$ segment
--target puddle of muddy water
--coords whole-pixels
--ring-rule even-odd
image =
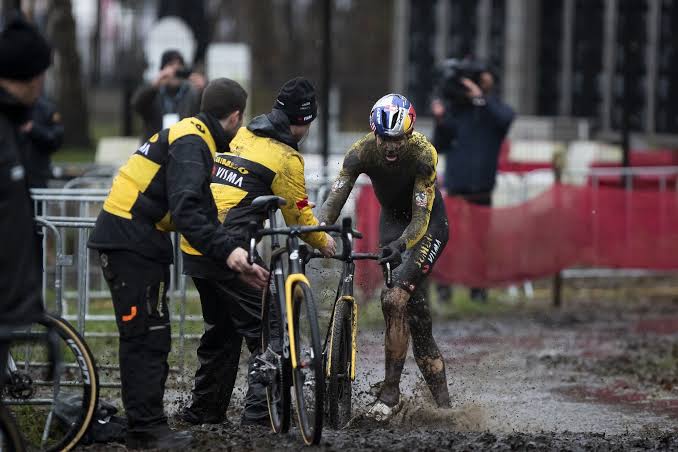
[[[447,375],[452,401],[451,409],[436,409],[410,352],[403,374],[401,387],[404,403],[402,410],[386,425],[355,422],[348,428],[336,431],[325,429],[320,447],[304,448],[296,428],[286,435],[273,435],[268,430],[238,425],[245,388],[245,365],[244,360],[228,414],[229,424],[192,428],[199,441],[193,450],[321,450],[325,451],[390,450],[678,450],[678,393],[672,379],[678,370],[671,365],[678,338],[672,318],[678,318],[675,309],[661,316],[598,313],[552,314],[535,317],[466,320],[436,324],[434,333],[447,364]],[[357,376],[354,388],[354,413],[359,416],[374,399],[369,388],[383,378],[383,332],[362,330],[360,335]],[[185,405],[190,388],[190,370],[185,384],[168,391],[168,412],[172,423],[176,423],[176,413]],[[118,446],[104,446],[91,450],[123,450]]]

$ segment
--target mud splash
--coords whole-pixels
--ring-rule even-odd
[[[570,312],[547,312],[535,315],[515,315],[498,318],[466,320],[434,324],[434,334],[445,360],[452,405],[450,409],[437,409],[415,362],[408,351],[401,386],[404,407],[388,424],[376,424],[360,418],[374,398],[369,388],[384,377],[383,330],[361,331],[358,362],[353,401],[357,420],[341,430],[324,429],[322,443],[316,447],[304,447],[299,433],[293,426],[289,434],[275,435],[264,428],[238,426],[245,382],[240,377],[228,413],[229,423],[194,427],[179,422],[176,413],[185,402],[187,387],[181,386],[175,393],[174,402],[167,405],[173,427],[193,430],[197,440],[192,450],[208,451],[217,450],[267,451],[274,450],[342,451],[385,450],[393,451],[444,450],[462,451],[475,450],[678,450],[678,332],[674,324],[678,316],[678,303],[669,302],[633,310],[587,305],[577,306]],[[126,450],[121,445],[96,445],[81,450]]]

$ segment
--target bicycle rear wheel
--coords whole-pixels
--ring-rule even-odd
[[[329,371],[327,393],[327,411],[330,428],[341,428],[349,422],[352,409],[352,382],[351,378],[352,337],[353,306],[350,302],[342,298],[337,301],[335,308],[331,330],[330,344],[328,346],[329,353],[328,358]]]
[[[295,394],[295,402],[300,430],[306,444],[318,444],[321,438],[323,418],[324,381],[322,361],[322,353],[316,308],[313,296],[309,286],[303,282],[296,282],[292,288],[292,295],[294,339],[294,348],[292,352],[296,359],[296,367],[292,371]]]
[[[11,414],[4,405],[0,404],[0,452],[24,452],[25,449],[21,435],[16,426]]]
[[[48,344],[44,341],[27,341],[13,343],[10,348],[10,375],[3,394],[3,403],[10,405],[18,426],[24,437],[29,450],[63,451],[72,449],[80,440],[90,426],[97,404],[99,385],[97,370],[92,354],[84,340],[67,321],[47,314],[44,319],[31,327],[32,332],[41,333],[53,329],[58,337],[60,364],[53,379],[47,379],[48,364]]]
[[[272,361],[276,368],[266,388],[268,407],[272,430],[276,433],[284,433],[288,431],[290,426],[291,388],[291,374],[289,358],[285,358],[282,353],[282,346],[283,336],[282,331],[283,325],[280,320],[279,308],[275,298],[270,293],[268,285],[263,294],[262,323],[262,351],[267,358]]]

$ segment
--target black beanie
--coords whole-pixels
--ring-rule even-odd
[[[43,73],[51,65],[51,48],[45,39],[35,27],[19,17],[9,22],[0,33],[0,78],[15,80],[27,81]]]
[[[274,103],[273,108],[283,111],[289,119],[292,125],[304,125],[312,122],[317,117],[317,105],[314,86],[308,80],[302,77],[296,77],[286,82],[282,87]]]
[[[220,120],[229,116],[232,112],[237,111],[244,113],[247,99],[247,94],[240,84],[228,78],[218,78],[209,82],[203,91],[200,110],[211,115]]]
[[[161,56],[160,69],[161,70],[167,65],[172,62],[177,60],[180,61],[182,65],[186,65],[184,59],[182,55],[178,50],[174,49],[170,49],[163,52]]]

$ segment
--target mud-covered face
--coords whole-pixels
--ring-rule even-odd
[[[384,153],[383,154],[386,161],[390,163],[394,163],[398,161],[401,152],[404,148],[407,142],[407,136],[395,137],[384,137],[377,135],[376,140],[377,148]]]

